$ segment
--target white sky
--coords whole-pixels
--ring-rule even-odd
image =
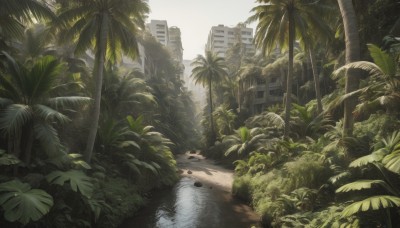
[[[180,28],[183,47],[184,51],[183,56],[184,59],[192,60],[199,54],[204,54],[204,48],[207,41],[208,34],[212,26],[223,24],[227,26],[235,26],[240,22],[244,22],[251,14],[248,12],[257,4],[252,0],[149,0],[150,12],[148,20],[167,20],[168,26],[176,26]],[[250,27],[254,28],[254,24]]]

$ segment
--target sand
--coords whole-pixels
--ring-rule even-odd
[[[181,171],[181,175],[192,178],[214,188],[225,191],[231,193],[233,180],[233,171],[224,168],[215,164],[216,162],[212,160],[207,159],[203,156],[197,153],[195,154],[190,154],[189,152],[178,156],[176,160],[177,160],[178,166]]]
[[[229,226],[225,227],[238,227],[243,228],[260,227],[260,216],[255,213],[252,208],[240,201],[232,197],[232,185],[234,176],[233,171],[220,166],[213,160],[206,158],[198,153],[194,154],[188,152],[177,156],[176,159],[182,176],[191,178],[202,183],[202,188],[208,188],[214,192],[214,195],[221,206],[222,210],[221,216]],[[237,221],[239,217],[241,221]]]

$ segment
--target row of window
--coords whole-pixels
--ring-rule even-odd
[[[270,95],[275,96],[283,96],[283,92],[282,89],[273,89],[275,90],[270,90],[269,93]],[[265,91],[257,91],[256,96],[257,100],[258,99],[264,98]]]

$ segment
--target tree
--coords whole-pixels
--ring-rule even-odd
[[[354,9],[352,1],[344,0],[338,0],[338,2],[343,21],[344,29],[345,33],[346,53],[346,64],[356,61],[360,60],[360,44],[358,31],[357,20]],[[348,136],[352,135],[353,127],[353,118],[352,113],[356,105],[357,100],[356,96],[346,100],[344,104],[344,113],[343,132],[344,136]],[[356,70],[348,70],[346,74],[345,94],[350,93],[358,89],[359,81],[358,75]]]
[[[22,38],[24,35],[24,22],[31,22],[35,19],[46,19],[55,18],[54,14],[46,5],[42,3],[37,0],[21,0],[17,1],[13,0],[0,0],[0,49],[4,49],[8,46],[7,42],[9,39]]]
[[[144,16],[149,10],[147,2],[142,0],[127,1],[123,0],[90,0],[86,1],[76,1],[59,15],[58,24],[67,31],[62,34],[64,41],[76,40],[75,54],[81,54],[93,47],[95,54],[95,62],[93,72],[95,82],[94,103],[93,114],[91,119],[88,139],[84,156],[86,161],[90,162],[97,132],[100,113],[101,94],[104,66],[107,58],[112,64],[121,59],[121,52],[134,59],[138,53],[138,48],[136,36],[139,30],[144,28]]]
[[[211,141],[215,140],[215,135],[216,137],[214,126],[213,115],[212,117],[213,112],[212,91],[213,83],[219,83],[227,76],[227,72],[224,60],[224,58],[220,57],[215,53],[214,53],[206,49],[205,56],[198,55],[194,61],[191,65],[194,66],[192,72],[191,77],[193,77],[196,84],[200,83],[204,86],[208,86],[209,90],[209,105],[210,109],[209,114],[210,119]]]
[[[66,123],[70,119],[60,111],[63,109],[76,105],[81,105],[89,102],[90,98],[86,97],[70,96],[57,96],[57,90],[67,85],[59,84],[57,78],[64,68],[53,56],[46,56],[37,60],[33,63],[32,67],[27,68],[17,62],[10,56],[3,51],[3,54],[6,58],[6,70],[0,74],[0,105],[2,109],[0,117],[0,128],[5,132],[8,137],[8,141],[9,151],[29,165],[31,159],[33,143],[35,139],[39,140],[48,152],[58,152],[59,140],[57,130],[53,127],[53,123]]]
[[[366,114],[383,109],[388,114],[395,114],[398,112],[400,103],[400,76],[396,62],[390,55],[376,46],[368,43],[368,48],[370,52],[371,56],[375,63],[364,61],[358,61],[347,64],[336,70],[333,74],[338,76],[342,72],[351,69],[358,69],[367,72],[370,76],[365,82],[365,86],[359,89],[345,95],[340,98],[342,101],[357,96],[359,96],[360,103],[356,106],[354,111],[355,115]]]
[[[319,14],[322,8],[320,7],[321,3],[319,1],[297,0],[257,0],[260,5],[253,8],[254,15],[247,20],[251,22],[258,20],[258,24],[256,28],[255,43],[260,46],[262,51],[265,55],[269,54],[278,47],[285,50],[288,46],[289,58],[287,82],[285,108],[285,123],[284,135],[285,137],[289,136],[290,126],[290,115],[293,78],[294,44],[296,38],[304,38],[309,37],[309,29],[316,28],[321,25]]]

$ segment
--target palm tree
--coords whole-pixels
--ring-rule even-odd
[[[24,36],[24,23],[33,21],[33,19],[48,19],[55,18],[54,14],[46,5],[41,2],[37,0],[21,0],[17,1],[13,0],[0,0],[0,49],[4,49],[6,47],[10,44],[6,42],[10,40],[10,39],[21,38]]]
[[[366,81],[366,86],[345,95],[338,100],[346,100],[359,95],[360,103],[355,107],[354,114],[369,113],[383,108],[387,114],[396,114],[400,105],[400,76],[396,62],[397,61],[387,53],[376,46],[368,43],[368,48],[370,52],[371,56],[375,63],[364,61],[358,61],[350,63],[336,70],[332,75],[340,75],[341,72],[351,69],[359,69],[368,72],[370,76]]]
[[[76,40],[75,54],[81,54],[91,48],[95,53],[95,61],[93,75],[95,79],[94,106],[86,148],[84,155],[86,161],[90,162],[92,154],[97,131],[100,112],[101,94],[104,66],[106,58],[113,63],[121,59],[121,50],[130,57],[135,58],[138,53],[138,48],[136,36],[139,30],[144,28],[144,18],[149,9],[146,1],[140,0],[129,1],[127,0],[89,0],[85,1],[76,1],[60,14],[57,24],[67,31],[61,34],[64,41]]]
[[[352,1],[344,0],[337,0],[339,5],[340,11],[342,16],[345,34],[346,52],[346,64],[356,61],[360,60],[360,44],[358,31],[357,20],[355,12]],[[343,130],[344,136],[351,136],[353,129],[353,118],[352,113],[356,105],[357,99],[355,97],[346,100],[344,104],[344,117]],[[358,76],[354,70],[349,70],[351,71],[347,71],[346,75],[345,94],[350,93],[358,89],[359,81]]]
[[[194,66],[192,72],[191,77],[193,77],[196,84],[201,83],[203,87],[208,86],[209,90],[209,104],[210,110],[209,115],[210,119],[211,141],[215,140],[215,132],[213,118],[212,114],[213,112],[212,91],[213,83],[220,83],[228,75],[225,63],[224,58],[220,57],[215,53],[214,53],[206,49],[205,56],[198,55],[197,57],[191,65]]]
[[[231,135],[227,136],[223,139],[223,143],[225,143],[230,146],[225,152],[225,156],[229,155],[233,152],[237,153],[240,156],[248,156],[251,152],[255,151],[261,147],[266,141],[269,135],[264,134],[261,128],[255,128],[249,129],[246,127],[242,127],[236,130],[236,134]]]
[[[45,152],[57,152],[59,141],[57,130],[53,127],[53,123],[67,123],[70,119],[60,111],[72,106],[89,103],[90,98],[86,97],[68,96],[57,96],[57,91],[66,85],[59,83],[58,77],[64,68],[54,57],[48,56],[36,60],[31,68],[27,68],[17,62],[10,56],[3,51],[3,54],[6,58],[6,70],[0,74],[0,105],[2,108],[0,115],[0,128],[8,137],[8,141],[9,151],[29,165],[31,158],[32,147],[35,139],[39,140],[47,151]]]
[[[294,43],[296,38],[304,38],[308,37],[309,30],[319,27],[322,23],[320,21],[320,1],[298,0],[256,0],[260,5],[253,8],[254,15],[247,20],[251,22],[258,20],[258,24],[256,28],[255,43],[260,46],[262,51],[265,55],[269,54],[279,46],[282,50],[288,47],[289,54],[289,58],[287,82],[285,108],[285,123],[284,136],[287,137],[289,135],[290,127],[289,123],[290,119],[291,99],[293,75]]]

